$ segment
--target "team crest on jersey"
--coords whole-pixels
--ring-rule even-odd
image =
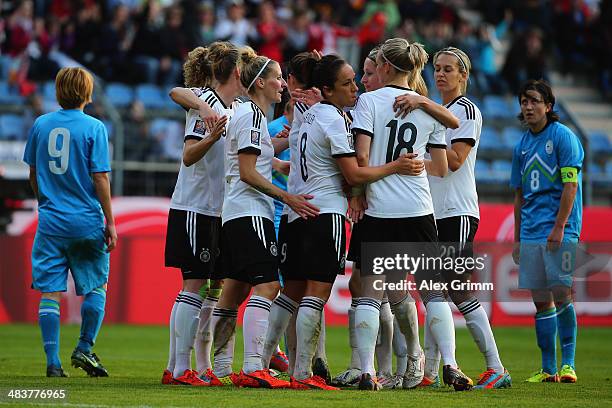
[[[206,263],[208,263],[210,260],[211,256],[210,252],[208,248],[203,248],[200,253],[199,257],[201,262]]]
[[[193,132],[199,134],[204,135],[206,131],[206,129],[204,121],[200,120],[196,120],[195,124],[194,125]]]
[[[255,130],[251,130],[251,144],[259,146],[260,145],[260,141],[261,135],[259,131]]]
[[[273,256],[275,257],[279,254],[278,253],[277,247],[275,243],[271,243],[270,247],[270,251]]]
[[[553,150],[553,142],[550,138],[546,143],[545,148],[547,154],[552,154]]]

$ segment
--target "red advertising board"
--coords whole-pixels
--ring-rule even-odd
[[[112,200],[119,237],[118,247],[112,253],[106,317],[106,323],[151,324],[166,324],[172,304],[181,285],[180,272],[164,266],[164,247],[169,200],[164,198],[144,198],[123,197]],[[487,293],[480,299],[487,310],[494,325],[532,324],[534,309],[526,292],[517,290],[517,268],[511,260],[511,245],[513,233],[513,214],[511,205],[481,204],[481,218],[476,241],[499,244],[488,259],[490,275],[485,278],[495,284],[495,290]],[[30,253],[36,227],[36,213],[17,213],[7,234],[0,236],[0,322],[36,322],[39,294],[30,288],[31,280]],[[609,245],[595,245],[612,240],[612,208],[592,207],[584,210],[582,241],[594,246],[594,261],[589,264],[591,268],[584,279],[576,282],[574,290],[584,300],[576,304],[580,325],[612,325],[612,262],[608,262],[612,251]],[[350,305],[348,284],[351,268],[348,262],[346,275],[338,277],[326,309],[327,324],[342,325],[347,323],[346,312]],[[79,321],[80,300],[70,289],[62,301],[62,320],[66,322]],[[457,313],[457,323],[461,324],[462,320]]]

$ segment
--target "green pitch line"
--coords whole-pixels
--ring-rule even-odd
[[[160,385],[160,378],[166,363],[168,334],[166,327],[132,326],[103,326],[95,351],[100,357],[110,373],[110,378],[87,378],[84,372],[70,367],[70,356],[78,335],[78,326],[63,326],[61,334],[61,356],[64,367],[71,377],[66,379],[45,377],[45,360],[38,327],[33,325],[0,325],[0,362],[2,369],[0,380],[0,405],[15,403],[22,406],[55,406],[78,407],[134,406],[253,407],[261,408],[288,407],[323,407],[327,406],[352,408],[364,406],[388,407],[403,406],[449,407],[510,406],[533,407],[598,406],[612,406],[612,388],[610,378],[612,328],[579,328],[576,362],[579,384],[527,384],[522,381],[539,367],[540,358],[532,328],[499,328],[494,330],[502,360],[514,378],[512,389],[458,393],[446,388],[441,390],[385,391],[370,393],[348,390],[337,392],[276,390],[255,390],[224,388],[195,388]],[[464,372],[474,378],[484,369],[483,359],[465,329],[457,329],[457,359]],[[333,375],[343,370],[349,360],[347,331],[343,328],[328,328],[327,354]],[[66,390],[66,399],[59,401],[44,401],[40,399],[12,400],[5,395],[12,389],[39,389]],[[242,353],[241,336],[237,340],[235,370],[239,370]]]

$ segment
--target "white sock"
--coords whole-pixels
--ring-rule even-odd
[[[293,377],[299,380],[312,377],[312,361],[318,344],[318,340],[321,330],[321,317],[325,303],[325,300],[312,296],[305,296],[301,301],[298,310],[296,321],[296,330],[297,340],[296,359]]]
[[[466,324],[473,338],[479,349],[485,358],[487,367],[493,369],[498,373],[504,373],[504,368],[501,362],[496,344],[487,315],[484,309],[480,304],[477,299],[473,299],[462,303],[458,306],[466,321]]]
[[[375,354],[378,366],[378,372],[384,375],[391,375],[392,371],[392,352],[393,330],[393,316],[389,302],[383,300],[380,311],[379,318],[379,331],[376,348],[375,349]]]
[[[441,358],[439,350],[428,324],[426,323],[424,327],[424,351],[426,359],[424,374],[427,377],[431,379],[435,379],[438,375],[440,363],[440,358]]]
[[[293,376],[295,366],[296,358],[297,341],[296,330],[296,325],[297,313],[293,313],[290,319],[288,327],[286,331],[286,337],[287,345],[286,345],[289,362],[289,368],[288,372],[290,376]]]
[[[458,368],[455,358],[455,335],[454,324],[451,310],[447,302],[442,298],[437,298],[428,302],[426,306],[427,314],[427,319],[426,323],[429,327],[441,354],[442,359],[445,365],[449,365],[454,368]]]
[[[199,294],[183,291],[176,309],[175,320],[175,325],[176,349],[175,353],[176,359],[173,374],[175,378],[182,376],[185,370],[191,369],[191,353],[199,321],[199,315],[202,304],[202,298]]]
[[[392,304],[391,307],[399,325],[400,330],[404,337],[407,345],[407,352],[410,357],[418,357],[421,352],[419,337],[418,316],[416,305],[413,298],[408,294],[402,301]]]
[[[325,314],[322,310],[321,317],[320,332],[317,345],[313,359],[319,358],[326,362],[327,362],[326,351],[325,344],[326,346],[326,331]]]
[[[183,291],[179,291],[178,295],[173,305],[170,316],[169,325],[169,352],[167,368],[168,371],[173,372],[175,365],[176,342],[175,333],[175,323],[176,311],[178,304],[180,298],[181,298]]]
[[[218,300],[218,298],[209,295],[203,301],[199,316],[199,322],[195,340],[195,344],[196,366],[199,373],[204,373],[207,369],[212,367],[210,351],[211,350],[212,342],[211,319],[213,310]]]
[[[374,356],[379,324],[379,317],[381,302],[375,299],[362,297],[357,305],[355,313],[355,330],[362,374],[369,373],[372,377],[376,376],[374,365]]]
[[[285,332],[289,324],[291,317],[295,312],[299,304],[287,296],[281,293],[274,301],[271,306],[267,331],[266,338],[263,349],[262,362],[264,368],[268,368],[270,363],[271,358],[275,351],[280,350],[278,346],[281,338]]]
[[[214,373],[218,378],[230,375],[232,372],[237,316],[237,310],[219,308],[215,307],[213,313],[211,326],[212,326],[214,349]]]
[[[359,301],[359,298],[352,298],[351,305],[350,309],[348,311],[348,315],[349,343],[351,350],[351,359],[349,368],[360,368],[361,366],[357,345],[356,335],[355,330],[355,313],[356,307]]]
[[[272,301],[264,297],[252,295],[247,303],[244,314],[243,321],[244,353],[243,370],[245,375],[262,369],[262,359],[263,347],[268,327],[268,323]]]
[[[395,356],[396,356],[396,375],[401,376],[405,374],[407,368],[408,356],[408,352],[407,345],[405,337],[401,331],[400,332],[399,324],[396,319],[394,319],[393,326],[393,340],[392,344]]]

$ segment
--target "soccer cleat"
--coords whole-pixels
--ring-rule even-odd
[[[313,376],[306,378],[307,379],[298,380],[293,377],[290,378],[290,388],[298,390],[312,389],[331,390],[340,390],[339,388],[327,385],[324,379],[318,376],[313,375]]]
[[[288,358],[285,353],[281,351],[277,351],[277,352],[273,354],[271,358],[269,367],[280,372],[287,372],[289,367],[289,362]]]
[[[359,390],[378,391],[382,389],[381,385],[375,377],[374,378],[368,373],[364,373],[363,375],[362,373],[358,386]]]
[[[71,362],[73,367],[83,369],[89,376],[94,377],[108,377],[108,372],[104,366],[103,366],[98,358],[95,353],[86,353],[76,348],[71,355]]]
[[[241,369],[238,379],[238,386],[242,387],[255,388],[267,388],[271,389],[286,388],[290,388],[290,382],[282,380],[276,378],[271,375],[268,369],[261,369],[248,374],[244,373]]]
[[[210,385],[206,383],[196,375],[198,373],[192,370],[188,369],[185,370],[183,375],[173,378],[173,385],[200,386],[207,386]]]
[[[398,389],[402,388],[403,376],[388,374],[381,374],[376,376],[379,382],[383,389]]]
[[[458,368],[454,368],[449,365],[443,365],[443,380],[446,385],[452,385],[455,391],[463,391],[470,390],[473,386],[473,381],[467,376]]]
[[[574,368],[569,365],[563,365],[561,368],[560,373],[559,371],[560,382],[565,383],[575,383],[577,380],[577,376],[575,372]]]
[[[437,376],[433,379],[427,378],[429,377],[424,376],[421,382],[418,386],[418,387],[439,388],[441,387],[439,376]]]
[[[58,367],[53,365],[51,365],[47,367],[46,374],[47,377],[69,377],[67,373],[65,373],[62,367]]]
[[[321,358],[316,358],[313,363],[312,367],[312,371],[314,376],[318,376],[325,380],[326,385],[331,383],[331,374],[327,362]]]
[[[331,385],[342,387],[351,386],[355,385],[359,382],[361,375],[361,370],[358,368],[349,368],[335,377],[331,380]]]
[[[480,375],[478,382],[474,389],[491,389],[510,388],[512,384],[512,380],[508,371],[504,369],[504,373],[497,373],[494,369],[489,369]]]
[[[422,381],[424,377],[425,355],[421,349],[418,357],[408,356],[408,364],[406,373],[404,375],[402,387],[405,389],[412,389],[417,387]]]
[[[232,373],[227,376],[221,377],[217,377],[212,370],[213,369],[208,368],[203,374],[198,377],[207,384],[207,386],[215,387],[226,386],[238,386],[238,374]]]
[[[532,376],[526,379],[525,382],[535,383],[548,382],[560,382],[558,372],[553,375],[544,372],[542,368],[541,370],[532,374]]]
[[[166,371],[165,369],[162,376],[161,383],[164,385],[169,385],[173,384],[174,379],[173,378],[173,373],[170,371],[166,369]]]

